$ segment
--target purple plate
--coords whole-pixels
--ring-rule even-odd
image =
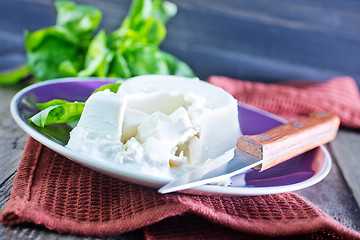
[[[45,102],[56,98],[71,101],[85,101],[95,89],[104,84],[111,83],[116,80],[93,78],[67,78],[63,79],[52,80],[31,85],[17,93],[12,100],[11,105],[11,112],[14,119],[19,126],[28,134],[46,146],[57,152],[78,163],[116,178],[146,186],[158,188],[169,182],[172,179],[162,178],[139,171],[130,164],[120,165],[105,160],[101,161],[93,159],[89,156],[71,150],[64,147],[68,141],[71,128],[66,125],[55,125],[49,128],[41,129],[29,125],[28,119],[39,111],[35,104]],[[331,166],[331,159],[329,154],[325,148],[321,146],[260,173],[255,171],[233,177],[231,186],[226,187],[220,186],[207,185],[185,190],[184,193],[210,195],[258,195],[278,193],[292,191],[308,187],[322,180],[329,173]],[[284,120],[270,113],[239,103],[238,107],[239,111],[239,121],[243,134],[249,135],[261,133],[285,122]]]

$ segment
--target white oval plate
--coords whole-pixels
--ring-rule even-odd
[[[48,101],[57,98],[72,101],[85,101],[95,89],[104,84],[113,82],[116,80],[93,78],[66,78],[62,79],[51,80],[34,84],[22,90],[15,95],[12,100],[10,109],[13,117],[17,124],[29,135],[44,145],[70,159],[85,166],[113,177],[123,180],[142,185],[155,188],[159,188],[170,181],[171,179],[163,178],[142,172],[130,164],[126,165],[120,165],[105,160],[101,161],[93,159],[88,155],[73,151],[64,147],[67,141],[70,128],[63,125],[53,126],[46,130],[36,129],[29,125],[28,119],[39,111],[36,106],[36,103]],[[185,193],[204,195],[258,195],[271,194],[292,191],[302,189],[310,186],[322,180],[329,173],[331,166],[331,159],[329,154],[323,146],[319,147],[276,166],[261,173],[255,171],[245,174],[236,176],[232,178],[232,185],[227,187],[222,186],[206,185],[183,191]],[[268,130],[286,121],[270,113],[239,103],[239,121],[243,134],[257,134]]]

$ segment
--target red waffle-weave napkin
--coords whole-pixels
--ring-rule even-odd
[[[1,220],[3,224],[10,225],[26,222],[41,224],[48,228],[61,232],[94,236],[103,236],[123,233],[143,227],[146,239],[360,239],[360,234],[345,227],[301,197],[292,193],[247,197],[218,197],[196,196],[181,194],[172,194],[160,195],[153,189],[121,181],[104,175],[79,165],[54,152],[33,139],[29,138],[18,169],[9,201],[1,213]]]
[[[218,76],[213,76],[208,79],[209,82],[222,88],[230,93],[241,102],[246,103],[273,113],[286,119],[291,121],[299,118],[299,116],[307,116],[309,112],[326,110],[334,113],[340,116],[342,125],[347,127],[360,128],[360,97],[358,88],[354,79],[350,77],[336,77],[322,83],[300,82],[291,81],[278,84],[255,83],[248,81],[237,80],[226,77]]]
[[[304,239],[308,238],[321,239],[328,237],[332,239],[351,239],[360,238],[360,234],[346,228],[305,200],[295,194],[289,193],[249,197],[217,197],[195,196],[180,194],[172,194],[160,195],[153,189],[121,181],[91,170],[73,162],[45,147],[30,137],[26,146],[14,183],[10,200],[5,207],[1,215],[2,222],[7,225],[12,225],[25,222],[32,222],[60,232],[97,236],[113,235],[145,227],[145,236],[149,239],[237,239],[286,239]]]

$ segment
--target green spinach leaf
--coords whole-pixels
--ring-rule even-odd
[[[30,118],[30,121],[36,125],[40,127],[44,127],[47,125],[57,123],[65,123],[77,121],[80,119],[85,103],[81,102],[75,102],[73,103],[69,102],[71,103],[66,103],[59,105],[54,105],[47,108]]]
[[[59,99],[55,99],[44,103],[40,103],[36,104],[37,106],[40,110],[44,110],[49,107],[60,105],[67,103],[68,103],[70,102],[65,100]]]
[[[104,91],[104,90],[108,89],[112,92],[116,94],[119,88],[122,83],[122,81],[119,81],[115,83],[107,84],[103,85],[95,90],[92,94],[96,93],[100,91]]]
[[[28,66],[26,65],[11,71],[3,73],[0,73],[0,84],[3,85],[10,85],[16,83],[22,79],[23,78],[29,75],[30,71]]]
[[[105,31],[101,30],[94,38],[91,42],[88,49],[85,59],[85,69],[84,69],[78,73],[78,77],[86,77],[94,75],[100,77],[106,77],[107,75],[109,63],[112,61],[113,55],[107,47],[106,44],[106,35]]]
[[[84,102],[70,102],[65,100],[59,99],[55,99],[44,103],[38,103],[37,106],[41,111],[29,119],[29,121],[37,126],[42,128],[48,125],[53,124],[59,124],[66,123],[68,124],[79,120],[83,111],[85,104]],[[112,92],[116,93],[121,84],[121,81],[117,81],[119,82],[104,85],[96,89],[92,94],[101,91],[108,89]]]

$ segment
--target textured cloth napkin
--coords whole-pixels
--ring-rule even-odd
[[[258,83],[247,81],[242,81],[220,76],[213,76],[208,79],[209,82],[222,88],[231,94],[240,101],[273,113],[286,119],[291,121],[299,118],[299,116],[306,116],[312,111],[322,111],[326,110],[334,113],[340,116],[342,125],[347,127],[356,128],[360,128],[360,97],[358,88],[354,79],[350,77],[336,77],[322,83],[302,82],[294,81],[274,84]]]
[[[157,190],[121,181],[89,169],[73,162],[47,148],[33,139],[29,138],[17,171],[9,201],[1,213],[1,222],[6,225],[13,225],[26,222],[41,224],[50,229],[62,232],[92,236],[104,236],[122,233],[142,228],[146,239],[360,239],[360,234],[343,226],[303,198],[293,193],[288,193],[249,197],[245,196],[240,197],[200,196],[173,193],[164,195],[158,194]],[[213,77],[209,81],[225,88],[241,100],[241,94],[247,94],[239,89],[245,86],[252,86],[249,82],[236,81],[220,77]],[[333,82],[339,81],[350,82],[349,78],[338,78],[322,84],[321,93],[325,87],[333,91]],[[253,83],[251,94],[264,88],[261,83]],[[352,104],[344,107],[343,112],[349,111],[350,116],[360,116],[352,110]],[[308,101],[310,106],[312,100],[307,95],[301,100],[298,96],[298,101],[304,103]],[[323,100],[312,104],[320,105],[324,101],[328,99],[325,93]],[[354,122],[350,117],[348,124],[355,127]],[[277,96],[276,85],[270,85],[273,90]],[[304,91],[304,87],[299,87],[298,92]],[[262,97],[262,101],[253,101],[260,103],[267,100]],[[289,115],[296,115],[289,109]],[[311,90],[315,95],[318,90]],[[351,95],[342,94],[345,98]],[[292,86],[294,94],[296,88]],[[287,95],[282,95],[283,100]]]

